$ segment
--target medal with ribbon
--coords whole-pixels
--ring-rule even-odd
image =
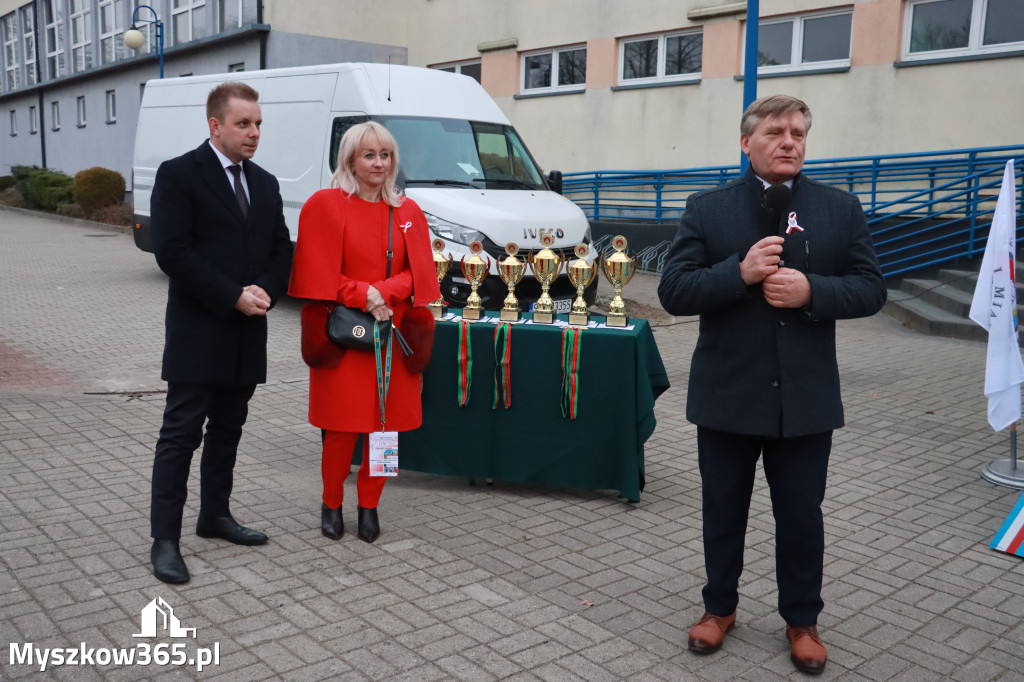
[[[461,408],[468,405],[470,399],[471,387],[472,357],[472,346],[470,332],[470,324],[465,320],[461,320],[459,327],[458,362],[459,366],[458,379],[458,403]]]
[[[510,374],[511,354],[511,326],[509,322],[504,322],[495,327],[494,342],[495,365],[494,374],[494,391],[492,405],[492,409],[497,409],[499,402],[499,394],[503,394],[502,404],[506,410],[511,408],[511,378]]]
[[[575,327],[568,327],[562,331],[562,355],[563,379],[561,401],[561,406],[563,417],[573,421],[576,417],[578,412],[579,384],[579,378],[578,373],[580,360],[581,346],[583,328]]]

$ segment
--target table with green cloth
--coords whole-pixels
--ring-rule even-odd
[[[633,329],[586,328],[582,331],[579,356],[577,416],[573,421],[562,416],[563,379],[562,326],[541,324],[510,324],[510,352],[511,406],[506,411],[502,394],[493,410],[495,390],[495,323],[469,322],[472,356],[468,405],[459,406],[459,322],[438,320],[431,361],[423,376],[423,426],[400,435],[399,469],[457,476],[590,489],[613,489],[630,501],[638,501],[644,486],[644,442],[655,432],[654,400],[670,386],[650,325],[643,319],[630,319]]]

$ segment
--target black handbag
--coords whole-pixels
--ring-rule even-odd
[[[335,344],[344,348],[373,351],[375,344],[373,331],[375,319],[372,314],[360,308],[343,306],[338,304],[327,314],[326,333],[329,340]],[[395,337],[404,355],[409,356],[414,353],[396,325],[389,320],[380,324],[380,335],[383,345],[387,343],[389,329],[393,327]],[[393,217],[393,208],[389,208],[389,241],[387,253],[387,263],[386,278],[390,278],[393,253],[392,231]]]

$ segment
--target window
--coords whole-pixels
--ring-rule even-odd
[[[198,39],[206,36],[206,13],[205,0],[172,0],[172,44],[176,45]]]
[[[256,0],[218,0],[219,31],[223,31],[237,28],[250,23],[255,23],[257,19],[256,12]]]
[[[106,107],[106,123],[116,123],[116,91],[112,90],[108,90],[105,97]]]
[[[847,11],[842,13],[816,14],[776,21],[763,21],[759,23],[758,42],[758,73],[783,72],[849,66],[852,18],[852,12]]]
[[[586,77],[586,46],[576,46],[554,50],[524,54],[522,60],[522,76],[521,91],[530,93],[551,92],[576,92],[584,90]]]
[[[18,47],[18,35],[16,14],[13,12],[0,19],[0,36],[3,42],[4,73],[3,82],[3,89],[10,91],[20,86],[20,67]]]
[[[46,65],[46,77],[51,80],[59,77],[65,73],[64,46],[63,0],[46,0],[43,5],[44,10]]]
[[[77,115],[77,128],[85,127],[86,123],[86,119],[85,96],[78,96],[76,105]]]
[[[38,82],[38,73],[36,61],[35,28],[35,5],[27,5],[19,10],[21,22],[22,38],[22,53],[24,65],[25,85],[32,85]]]
[[[482,75],[482,64],[481,60],[474,60],[470,61],[431,67],[438,70],[466,75],[471,77],[479,83]]]
[[[245,72],[245,62],[240,62],[238,63],[230,64],[228,67],[228,72]]]
[[[146,11],[137,14],[137,18],[135,23],[136,29],[143,33],[144,39],[144,44],[134,53],[147,53],[151,51],[151,46],[154,38],[153,13]],[[132,12],[141,5],[148,4],[147,0],[135,0],[132,4]]]
[[[71,45],[72,49],[71,62],[72,71],[77,72],[93,67],[90,7],[89,0],[70,0],[70,7]]]
[[[699,80],[702,66],[703,35],[700,31],[674,34],[667,34],[620,41],[620,84],[638,84],[664,82],[690,82]]]
[[[29,130],[30,134],[37,134],[39,129],[39,125],[38,110],[36,106],[29,106],[29,122],[30,126]]]
[[[53,101],[51,104],[51,130],[56,131],[60,130],[60,107],[58,101]]]
[[[9,111],[10,121],[10,134],[12,137],[17,135],[17,121],[16,110],[12,109]]]
[[[908,59],[997,53],[1003,51],[1024,49],[1024,0],[930,0],[926,1],[907,2],[904,26],[904,57]]]
[[[124,0],[100,0],[98,7],[99,16],[100,52],[100,64],[108,64],[120,59],[124,58],[126,49],[123,42],[122,35],[124,31],[124,17],[125,11]]]

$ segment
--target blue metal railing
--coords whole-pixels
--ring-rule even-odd
[[[1006,161],[1015,159],[1018,232],[1023,228],[1024,199],[1019,188],[1024,174],[1024,145],[891,155],[806,161],[803,173],[817,180],[843,188],[859,196],[871,229],[884,275],[891,276],[981,253],[984,248]],[[658,171],[605,171],[563,174],[563,193],[580,206],[591,221],[621,220],[663,223],[677,221],[691,193],[718,185],[739,175],[739,165]],[[649,257],[651,263],[658,264],[662,259]]]

